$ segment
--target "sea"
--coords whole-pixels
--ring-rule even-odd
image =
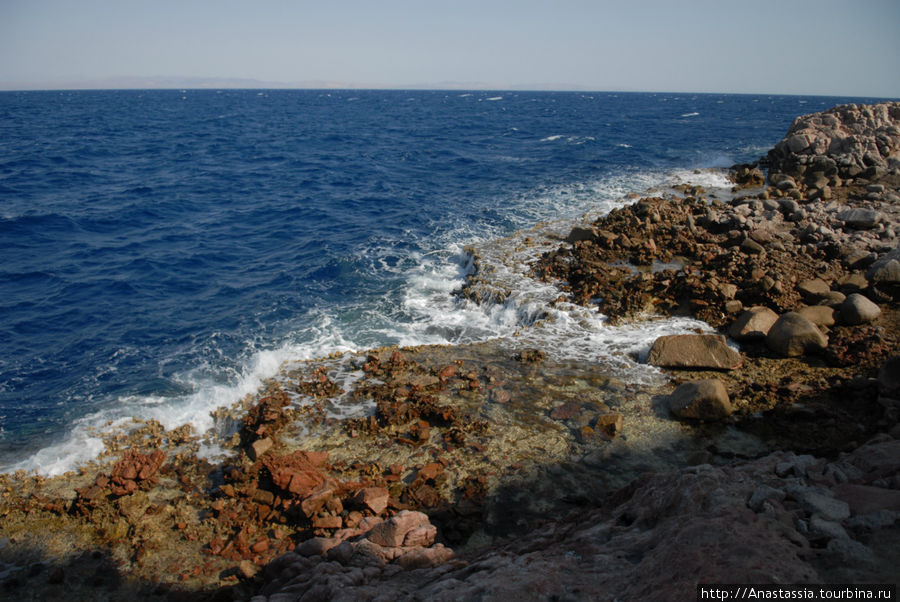
[[[387,345],[460,344],[508,338],[512,345],[538,345],[552,356],[593,362],[628,379],[653,379],[653,371],[638,360],[656,336],[705,326],[683,318],[612,328],[596,310],[555,303],[560,290],[527,276],[529,261],[546,248],[525,243],[537,237],[563,237],[572,224],[633,201],[628,195],[689,182],[727,189],[724,167],[757,159],[782,138],[795,117],[849,102],[873,102],[877,99],[751,95],[599,92],[306,90],[196,90],[0,91],[0,471],[26,470],[54,476],[92,459],[102,450],[101,431],[123,427],[132,418],[160,421],[167,429],[190,423],[200,434],[215,427],[211,413],[256,392],[287,363]],[[478,302],[458,293],[474,270],[494,282]]]

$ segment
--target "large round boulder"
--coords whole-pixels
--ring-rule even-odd
[[[814,323],[807,318],[796,312],[787,312],[778,318],[771,328],[766,336],[765,342],[768,348],[782,356],[789,357],[795,357],[823,351],[828,346],[828,337],[822,333]]]

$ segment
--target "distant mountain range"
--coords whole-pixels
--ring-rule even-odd
[[[592,88],[567,84],[536,84],[514,85],[478,82],[438,82],[404,85],[343,82],[316,80],[297,82],[283,82],[269,81],[247,78],[223,78],[171,76],[141,77],[122,76],[99,79],[58,82],[0,82],[0,90],[67,90],[90,89],[439,89],[462,90],[566,90],[586,91]]]

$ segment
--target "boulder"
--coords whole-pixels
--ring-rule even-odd
[[[366,539],[378,545],[386,547],[399,547],[405,545],[407,537],[417,545],[427,546],[432,543],[437,530],[431,525],[427,516],[422,512],[402,510],[395,516],[378,524],[366,534]]]
[[[761,306],[757,306],[751,308],[746,311],[733,323],[729,329],[729,335],[737,341],[746,341],[763,339],[778,318],[777,314],[767,307]]]
[[[826,305],[817,305],[813,306],[805,306],[796,312],[808,319],[818,327],[832,327],[835,323],[835,309]]]
[[[677,417],[699,420],[720,420],[730,415],[733,411],[727,391],[723,383],[717,379],[707,379],[697,381],[687,382],[678,386],[669,397],[669,411]]]
[[[874,228],[877,224],[883,220],[883,216],[878,212],[872,209],[856,208],[850,208],[840,212],[837,216],[847,226],[853,229],[869,229]]]
[[[688,334],[662,336],[655,340],[648,356],[648,363],[655,366],[673,368],[719,369],[728,370],[739,368],[742,363],[741,354],[728,346],[723,335],[696,335]]]
[[[868,281],[874,284],[896,284],[900,283],[900,260],[890,256],[893,252],[891,254],[874,262],[867,272],[866,277]]]
[[[811,303],[817,303],[830,293],[830,287],[826,282],[818,278],[802,281],[797,288],[804,299]]]
[[[783,356],[794,357],[810,353],[815,353],[824,350],[828,344],[828,337],[824,335],[812,321],[796,312],[787,312],[778,318],[766,336],[765,343],[771,350]]]
[[[858,325],[867,323],[876,319],[881,313],[879,306],[864,296],[858,293],[853,293],[847,297],[840,307],[840,313],[842,321],[846,324],[851,325]]]

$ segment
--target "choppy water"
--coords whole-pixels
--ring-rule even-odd
[[[88,428],[134,415],[159,420],[169,428],[189,421],[202,430],[212,425],[209,412],[251,393],[285,361],[389,344],[460,343],[514,335],[559,355],[600,361],[641,378],[627,356],[658,334],[694,325],[674,322],[619,329],[606,328],[598,315],[575,308],[549,310],[555,290],[518,277],[529,252],[515,252],[516,239],[494,242],[544,221],[559,222],[617,206],[624,194],[684,178],[706,178],[721,185],[721,177],[690,171],[756,159],[783,136],[794,117],[852,100],[820,97],[537,92],[172,90],[168,91],[0,92],[0,467],[59,472],[95,454],[101,445]],[[477,305],[452,295],[472,265],[464,246],[479,243],[510,295],[501,303]]]

